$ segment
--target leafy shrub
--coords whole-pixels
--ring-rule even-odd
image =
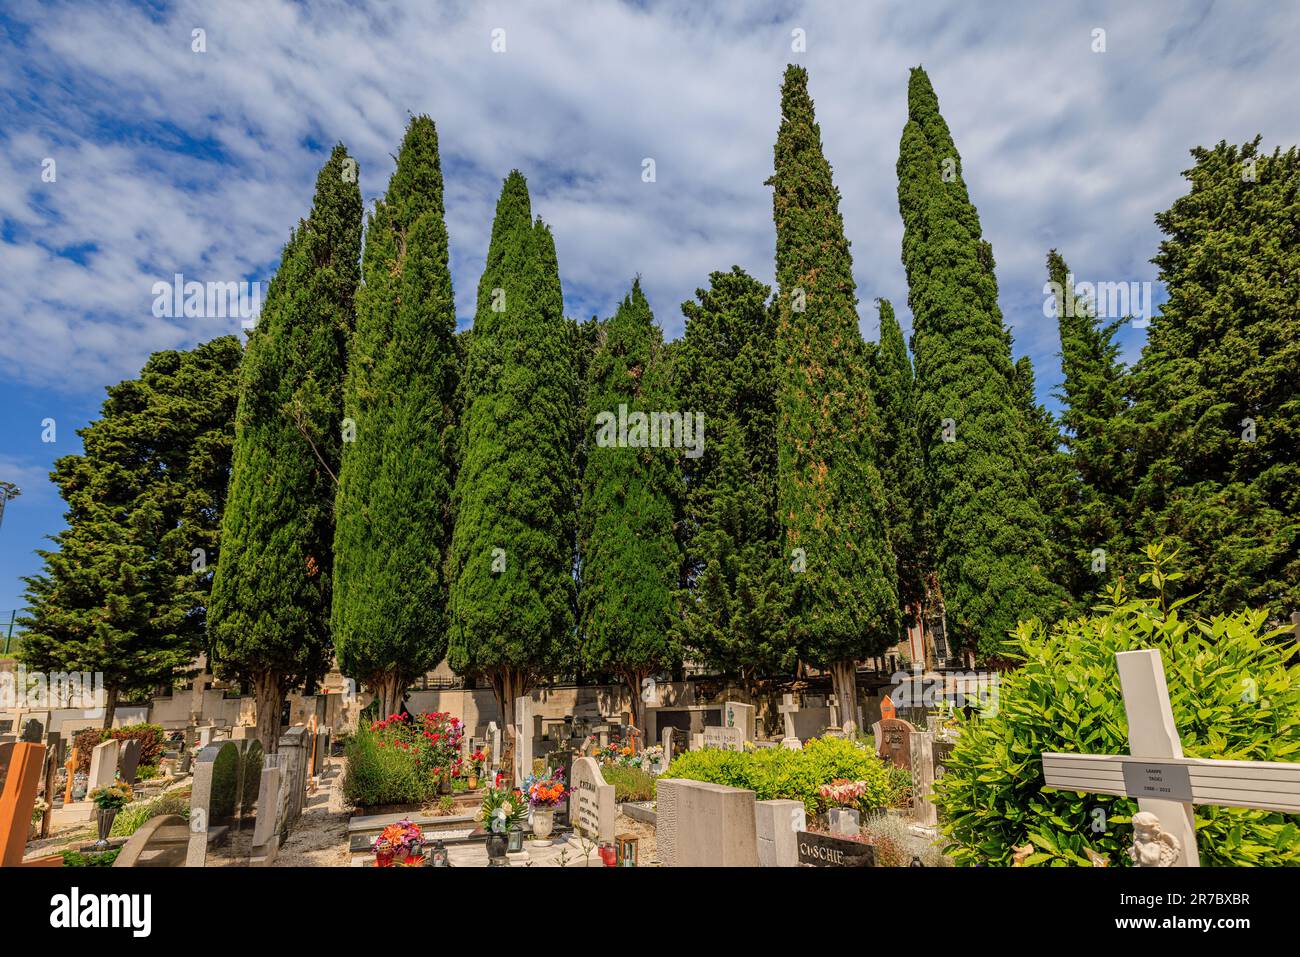
[[[102,852],[93,852],[85,854],[75,851],[62,851],[64,866],[73,867],[111,867],[120,852],[121,848],[117,848]]]
[[[92,753],[94,747],[106,740],[115,739],[122,741],[135,738],[141,742],[141,752],[139,758],[139,767],[157,766],[162,756],[165,737],[165,731],[162,726],[142,723],[113,729],[87,728],[76,732],[73,739],[73,746],[78,749],[77,772],[88,773],[90,768]]]
[[[687,752],[674,759],[662,777],[705,781],[754,791],[758,800],[790,799],[803,801],[808,814],[821,814],[828,805],[818,792],[821,786],[839,778],[865,781],[867,785],[861,804],[862,811],[888,806],[897,794],[899,778],[867,747],[854,741],[830,737],[809,739],[799,751],[776,747],[744,752],[709,749]]]
[[[114,821],[111,832],[112,837],[129,837],[150,819],[160,815],[178,815],[188,820],[190,811],[188,794],[173,792],[149,801],[128,805],[121,810]]]
[[[77,749],[77,765],[74,772],[89,774],[93,748],[103,741],[104,733],[101,728],[87,728],[76,732],[73,738],[73,747]]]
[[[655,777],[640,768],[627,765],[614,764],[601,767],[601,773],[606,783],[615,786],[615,802],[633,801],[638,802],[655,800]]]
[[[913,856],[919,857],[924,867],[951,866],[952,862],[937,848],[927,845],[918,847],[920,842],[911,835],[910,828],[905,820],[895,814],[871,816],[864,820],[862,827],[864,835],[875,848],[877,866],[892,867],[910,866]]]
[[[1158,649],[1164,663],[1174,719],[1187,757],[1280,761],[1300,760],[1300,665],[1286,665],[1297,645],[1284,630],[1266,630],[1266,612],[1248,610],[1229,615],[1180,617],[1180,604],[1165,600],[1165,586],[1180,576],[1165,571],[1171,558],[1154,545],[1147,550],[1149,571],[1139,579],[1157,592],[1157,598],[1132,599],[1117,585],[1095,614],[1056,624],[1049,632],[1036,621],[1020,624],[1011,643],[1023,665],[1001,681],[997,712],[967,718],[936,795],[948,837],[958,846],[949,851],[959,864],[1011,864],[1013,846],[1034,845],[1024,864],[1088,865],[1085,848],[1109,857],[1112,866],[1129,866],[1130,824],[1137,802],[1124,797],[1043,790],[1042,752],[1128,754],[1126,719],[1114,654],[1123,650]],[[1300,823],[1294,815],[1202,805],[1195,810],[1198,845],[1203,865],[1300,864]],[[1105,826],[1094,833],[1094,821]]]
[[[417,752],[391,746],[378,734],[364,725],[349,740],[345,751],[347,764],[343,785],[344,798],[356,807],[365,807],[384,804],[422,803],[436,796],[438,779],[421,768]]]

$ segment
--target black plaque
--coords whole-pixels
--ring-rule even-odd
[[[797,836],[799,866],[833,867],[871,867],[876,866],[873,846],[860,842],[816,832],[799,831]]]

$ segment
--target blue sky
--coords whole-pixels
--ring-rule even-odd
[[[827,156],[833,165],[853,252],[864,335],[876,336],[875,297],[889,297],[908,327],[894,172],[910,65],[923,64],[931,75],[997,260],[1002,308],[1014,330],[1016,354],[1032,356],[1043,401],[1060,380],[1055,323],[1042,312],[1045,253],[1057,245],[1081,280],[1152,282],[1159,235],[1151,217],[1182,192],[1189,147],[1263,136],[1267,148],[1300,140],[1292,41],[1300,32],[1300,5],[1252,3],[997,3],[619,3],[259,2],[7,3],[0,22],[0,477],[24,487],[0,526],[0,621],[21,601],[21,576],[39,568],[33,549],[62,526],[60,501],[45,477],[55,457],[81,450],[75,431],[96,414],[105,386],[136,373],[149,353],[238,331],[238,320],[154,318],[152,284],[179,272],[199,281],[267,280],[289,230],[308,208],[316,170],[339,139],[357,156],[367,202],[384,190],[408,112],[428,112],[440,129],[458,313],[468,322],[500,181],[515,166],[528,176],[535,210],[553,226],[569,315],[609,315],[636,273],[670,338],[682,331],[680,304],[715,270],[739,264],[769,283],[774,263],[769,174],[785,63],[807,65]],[[1143,332],[1124,329],[1125,359],[1137,358]],[[40,441],[45,418],[56,420],[56,442]],[[656,182],[641,181],[646,157],[656,160]],[[192,50],[193,30],[205,30],[206,53]],[[492,52],[493,30],[505,30],[505,52]],[[55,182],[41,180],[44,160],[55,160]],[[806,34],[806,51],[791,50],[796,28]],[[1096,29],[1105,30],[1106,52],[1093,52]]]

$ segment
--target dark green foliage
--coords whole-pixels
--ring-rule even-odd
[[[696,299],[682,304],[686,327],[675,366],[675,388],[683,413],[703,412],[707,436],[702,456],[682,460],[688,491],[684,522],[686,545],[686,587],[680,594],[679,640],[691,658],[745,678],[792,669],[794,662],[784,617],[790,577],[780,552],[781,527],[776,514],[775,351],[776,310],[768,304],[770,289],[734,266],[730,272],[711,273],[709,290],[697,290]]]
[[[934,510],[935,560],[947,612],[948,627],[957,644],[976,647],[984,657],[996,657],[1009,630],[1021,619],[1038,615],[1049,620],[1061,612],[1065,594],[1048,576],[1052,561],[1047,525],[1033,491],[1024,415],[1018,403],[1008,335],[999,313],[991,250],[980,234],[978,218],[960,174],[960,162],[926,74],[914,68],[909,86],[909,118],[902,135],[898,165],[900,210],[904,223],[903,255],[914,322],[912,346],[916,369],[918,418]],[[951,420],[953,441],[944,441],[944,420]]]
[[[1059,329],[1064,380],[1058,395],[1062,403],[1060,423],[1073,483],[1066,498],[1066,528],[1055,522],[1052,536],[1067,549],[1064,583],[1073,596],[1082,603],[1128,568],[1130,548],[1125,531],[1128,492],[1125,455],[1120,436],[1120,417],[1125,412],[1124,371],[1118,358],[1119,346],[1113,339],[1123,320],[1102,324],[1088,299],[1076,295],[1068,265],[1055,249],[1047,257],[1049,289],[1054,298]]]
[[[933,534],[917,419],[914,373],[902,331],[889,300],[880,299],[878,303],[880,314],[880,342],[875,354],[873,391],[880,417],[879,463],[887,497],[891,547],[896,559],[900,607],[906,619],[911,620],[926,598],[926,579],[930,569]]]
[[[579,597],[582,658],[588,669],[618,673],[628,683],[635,712],[639,712],[641,679],[661,669],[669,655],[669,642],[682,556],[673,532],[683,493],[678,461],[688,450],[669,446],[674,437],[656,428],[652,415],[677,412],[663,355],[662,337],[637,279],[612,318],[600,326],[599,344],[591,359],[586,382],[586,409],[590,416],[580,518],[581,587]],[[619,445],[623,421],[627,422],[627,445]]]
[[[937,792],[943,826],[958,864],[1010,865],[1015,847],[1033,844],[1027,865],[1089,866],[1088,849],[1107,856],[1111,866],[1128,866],[1136,801],[1124,797],[1043,789],[1042,752],[1129,754],[1128,730],[1114,653],[1139,649],[1159,649],[1167,677],[1171,708],[1184,752],[1190,757],[1293,762],[1300,756],[1300,665],[1287,663],[1298,651],[1293,634],[1268,630],[1265,612],[1248,610],[1205,617],[1185,614],[1164,597],[1173,582],[1172,556],[1162,547],[1149,548],[1141,590],[1156,597],[1136,598],[1118,582],[1105,605],[1090,616],[1062,621],[1049,630],[1037,621],[1021,624],[1012,642],[1019,667],[1003,676],[994,711],[966,720]],[[1300,828],[1294,815],[1219,806],[1195,808],[1197,840],[1203,866],[1300,863]]]
[[[850,667],[853,660],[876,654],[896,640],[899,616],[895,568],[886,525],[884,491],[875,458],[873,432],[878,426],[866,366],[866,350],[859,330],[851,258],[828,161],[824,157],[803,67],[789,66],[782,87],[782,119],[775,148],[774,201],[779,316],[776,333],[777,371],[778,514],[784,530],[783,552],[786,563],[806,560],[806,570],[793,574],[790,625],[799,654],[814,665]],[[837,691],[845,702],[853,700],[851,688],[837,678]]]
[[[498,204],[466,363],[462,423],[463,452],[455,491],[456,515],[449,566],[450,604],[449,662],[455,670],[489,678],[508,723],[515,698],[566,654],[574,631],[573,545],[575,478],[573,473],[576,382],[572,328],[564,319],[553,239],[541,220],[533,223],[525,178],[515,170],[506,180]]]
[[[343,390],[348,342],[355,322],[354,299],[359,279],[362,207],[354,162],[339,144],[319,174],[311,214],[292,234],[267,294],[261,318],[247,344],[240,388],[233,469],[223,531],[223,553],[213,586],[213,641],[218,674],[252,683],[258,699],[258,736],[268,753],[276,748],[281,700],[286,689],[324,674],[332,648],[329,627],[333,566],[334,504],[342,440]]]
[[[436,129],[430,117],[418,116],[409,125],[387,193],[369,219],[363,263],[363,285],[357,295],[357,326],[349,358],[343,413],[355,424],[355,441],[344,443],[336,510],[335,559],[332,624],[340,669],[379,691],[384,716],[395,712],[409,680],[435,666],[445,654],[447,589],[444,557],[451,537],[451,506],[456,460],[455,412],[459,360],[455,339],[455,316]]]
[[[1201,593],[1195,607],[1221,609],[1260,607],[1283,619],[1300,607],[1300,401],[1295,387],[1300,377],[1300,209],[1300,151],[1260,153],[1258,138],[1239,147],[1226,144],[1192,150],[1196,165],[1184,173],[1192,188],[1155,219],[1166,236],[1155,259],[1170,297],[1151,324],[1146,347],[1133,375],[1130,443],[1135,453],[1133,534],[1167,540],[1180,547],[1188,594]]]
[[[106,724],[119,694],[146,692],[183,674],[204,645],[211,570],[218,558],[219,531],[231,458],[240,350],[235,337],[221,337],[189,351],[163,351],[150,357],[139,377],[110,387],[99,419],[79,431],[85,452],[58,458],[51,476],[67,504],[67,528],[52,538],[58,548],[39,552],[46,564],[43,573],[26,579],[30,616],[20,620],[25,632],[20,654],[28,666],[46,671],[101,671],[110,699]]]

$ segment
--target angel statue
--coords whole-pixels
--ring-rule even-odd
[[[1178,861],[1181,853],[1181,847],[1177,838],[1162,829],[1159,819],[1153,812],[1139,812],[1132,817],[1134,832],[1133,847],[1128,851],[1136,867],[1171,867]]]

